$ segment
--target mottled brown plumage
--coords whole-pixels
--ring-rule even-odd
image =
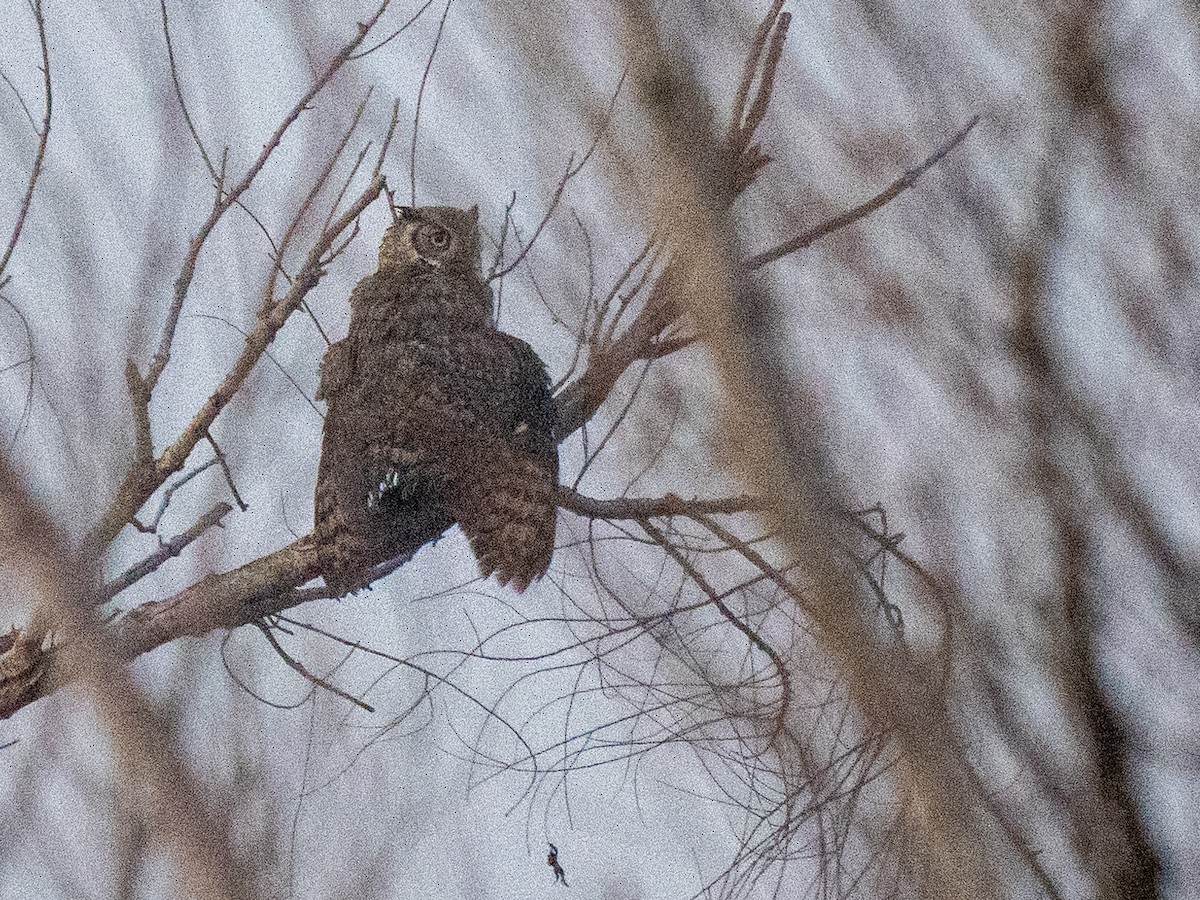
[[[557,448],[553,437],[554,409],[544,365],[527,343],[495,329],[491,293],[480,274],[476,210],[430,207],[402,210],[381,241],[378,271],[360,281],[352,292],[350,334],[330,347],[322,362],[318,396],[328,402],[315,502],[315,527],[322,540],[326,582],[338,593],[363,585],[369,567],[415,549],[458,522],[469,539],[482,573],[521,590],[547,570],[554,544],[556,518],[552,494],[557,478]]]

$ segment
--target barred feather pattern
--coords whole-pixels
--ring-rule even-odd
[[[370,567],[419,548],[456,523],[464,530],[482,573],[521,591],[547,571],[554,547],[556,519],[553,492],[558,476],[554,405],[544,364],[526,343],[495,328],[491,312],[491,292],[479,277],[477,257],[468,265],[421,265],[421,260],[389,265],[358,283],[351,297],[351,324],[348,336],[330,347],[322,362],[319,395],[328,403],[315,501],[315,526],[321,541],[326,582],[337,594],[364,585]],[[444,222],[463,211],[434,208]],[[380,259],[384,260],[387,240],[405,240],[390,228]],[[415,210],[416,218],[428,215],[430,210]]]

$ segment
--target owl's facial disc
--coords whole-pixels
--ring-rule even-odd
[[[413,236],[413,244],[418,255],[424,260],[434,266],[440,266],[443,259],[454,249],[455,241],[453,234],[447,229],[434,223],[427,222],[418,226]]]

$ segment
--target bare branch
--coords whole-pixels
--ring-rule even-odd
[[[162,494],[155,515],[148,524],[144,524],[135,519],[131,523],[137,531],[148,534],[156,534],[163,518],[176,493],[200,474],[217,464],[219,460],[215,457],[197,466],[168,485]]]
[[[620,375],[637,360],[660,358],[694,343],[694,338],[663,339],[663,332],[680,318],[682,308],[675,297],[682,272],[669,265],[652,288],[647,302],[621,336],[594,349],[584,374],[561,391],[558,397],[559,418],[558,433],[562,437],[576,430],[589,420],[611,391]],[[914,185],[920,177],[962,142],[979,121],[977,115],[952,138],[918,166],[909,170],[878,195],[844,214],[836,217],[797,237],[747,260],[744,264],[745,271],[753,271],[792,253],[810,246],[818,240],[871,214]]]
[[[315,686],[323,689],[345,700],[369,713],[375,713],[375,708],[356,697],[346,692],[311,672],[301,663],[285,651],[274,636],[269,626],[260,621],[255,625],[279,657],[291,668]]]
[[[169,25],[166,0],[160,0],[160,7],[163,35],[167,53],[169,69],[177,101],[186,125],[218,192],[222,191],[224,174],[224,158],[222,162],[222,169],[218,172],[208,153],[190,115],[180,82]]]
[[[668,494],[660,498],[621,498],[610,500],[593,499],[565,486],[556,488],[555,501],[560,507],[586,517],[609,520],[623,519],[642,520],[661,517],[721,514],[733,514],[760,510],[763,504],[755,498],[746,496],[716,499],[698,499],[686,500],[674,494]]]
[[[242,498],[235,484],[230,466],[226,457],[210,432],[204,435],[214,452],[215,458],[221,468],[231,493],[240,510],[244,512],[249,508]]]
[[[505,231],[503,229],[497,257],[487,277],[488,282],[502,278],[517,268],[525,258],[535,244],[557,208],[568,184],[583,170],[595,152],[610,126],[618,99],[628,72],[628,66],[622,71],[609,102],[603,122],[598,128],[588,148],[577,163],[573,153],[569,156],[563,176],[559,179],[554,193],[544,213],[530,238],[524,245],[515,259],[502,269],[497,270],[503,248]],[[511,205],[506,211],[505,228],[510,223]]]
[[[324,257],[337,237],[350,226],[385,187],[385,178],[377,175],[351,206],[315,242],[286,294],[273,309],[259,319],[247,337],[240,356],[207,401],[172,444],[151,465],[133,465],[105,514],[88,536],[87,546],[97,552],[108,545],[122,528],[170,475],[182,468],[196,444],[208,434],[213,423],[240,388],[280,329],[318,282],[323,272]]]
[[[923,175],[963,141],[981,119],[977,114],[963,128],[919,165],[905,172],[890,185],[874,197],[846,212],[827,221],[805,233],[750,258],[744,264],[744,268],[749,271],[756,270],[796,251],[807,248],[818,240],[870,215],[913,186]]]
[[[277,262],[276,272],[282,271],[284,258],[307,213],[324,187],[362,118],[373,89],[369,89],[358,105],[338,144],[314,179],[308,192],[295,213],[275,251]],[[275,286],[278,280],[272,276],[264,290],[258,314],[264,317],[275,304]],[[327,229],[357,169],[357,164],[348,175],[345,184],[335,200],[322,226],[322,230]],[[360,164],[365,150],[357,159]]]
[[[410,183],[410,205],[416,206],[416,160],[419,137],[419,127],[422,102],[430,71],[439,47],[447,17],[452,4],[454,0],[447,0],[440,19],[431,50],[427,59],[418,90],[413,122],[413,132],[410,147],[409,169]]]
[[[175,282],[173,299],[163,329],[158,351],[153,356],[145,379],[148,392],[152,393],[169,360],[177,324],[192,280],[200,253],[208,237],[222,217],[249,188],[281,142],[285,134],[318,94],[324,89],[361,44],[392,0],[384,0],[368,20],[358,24],[356,36],[344,46],[310,88],[284,117],[242,179],[234,186],[225,191],[224,162],[217,180],[217,192],[211,212],[190,243],[180,274]]]
[[[423,13],[432,5],[433,0],[427,0],[424,4],[398,29],[385,38],[369,48],[349,56],[348,60],[352,61],[360,59],[374,53],[389,43],[405,31],[418,20]]]
[[[156,551],[102,587],[99,591],[98,602],[107,602],[138,581],[155,571],[172,558],[179,556],[182,551],[209,529],[222,523],[223,518],[233,510],[228,503],[222,502],[215,505],[189,528],[166,542]]]

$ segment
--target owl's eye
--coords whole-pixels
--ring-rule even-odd
[[[417,243],[419,251],[441,253],[448,249],[451,243],[451,235],[449,231],[435,224],[426,224],[417,233]]]

